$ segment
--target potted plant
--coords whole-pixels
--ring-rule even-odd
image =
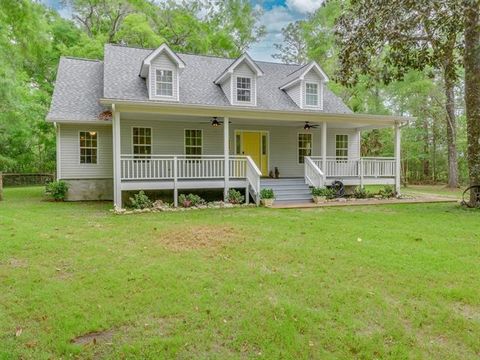
[[[312,192],[313,199],[316,204],[325,202],[330,199],[333,199],[335,195],[335,190],[331,188],[324,187],[322,188],[312,188],[311,192]]]
[[[273,205],[274,201],[275,198],[273,189],[269,188],[265,188],[260,191],[260,196],[262,205],[266,207],[270,207]]]

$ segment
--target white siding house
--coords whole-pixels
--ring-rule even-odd
[[[333,181],[341,181],[347,186],[362,186],[366,184],[394,184],[399,185],[400,126],[407,118],[354,114],[327,88],[328,78],[315,61],[302,66],[253,61],[247,54],[235,59],[175,53],[165,44],[156,49],[141,49],[106,44],[104,61],[94,61],[63,57],[60,62],[51,108],[47,119],[57,125],[57,177],[70,183],[69,200],[113,199],[115,206],[122,206],[122,191],[172,190],[175,202],[180,189],[223,189],[226,195],[229,188],[243,188],[257,203],[260,190],[268,182],[264,180],[277,171],[280,179],[267,181],[281,184],[282,179],[302,179],[301,187],[327,186]],[[360,152],[361,130],[388,127],[395,129],[395,156],[390,158],[362,158]],[[290,191],[283,200],[308,200],[304,193]]]

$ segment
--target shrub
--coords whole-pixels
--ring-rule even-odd
[[[54,181],[50,182],[46,185],[46,193],[50,196],[56,201],[64,201],[66,198],[67,193],[69,188],[69,186],[65,181],[59,180],[58,181]]]
[[[260,191],[260,195],[261,199],[274,199],[275,197],[273,189],[269,188],[265,188]]]
[[[336,193],[335,190],[336,189],[325,187],[321,188],[312,188],[311,192],[313,196],[322,197],[324,197],[328,199],[332,199],[334,198]]]
[[[131,196],[130,199],[129,198],[132,208],[137,209],[144,209],[152,207],[153,203],[152,202],[149,198],[144,192],[142,189],[138,194],[134,194],[133,199]]]
[[[372,196],[365,188],[357,187],[356,187],[353,193],[353,197],[357,198],[358,199],[362,199],[371,198]]]
[[[240,192],[234,189],[229,189],[228,196],[228,202],[232,204],[239,204],[244,202],[245,198]]]
[[[392,198],[396,196],[396,194],[394,188],[391,186],[386,186],[378,192],[378,195],[383,199]]]
[[[205,200],[199,196],[191,193],[187,195],[183,194],[179,194],[178,200],[180,205],[186,208],[189,207],[201,205],[205,204]]]

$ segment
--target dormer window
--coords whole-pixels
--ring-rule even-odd
[[[165,96],[172,97],[173,95],[173,73],[171,70],[157,69],[156,72],[156,95],[159,96]]]
[[[299,68],[295,71],[286,76],[284,84],[279,88],[285,91],[290,97],[300,108],[304,108],[312,110],[323,110],[323,96],[325,84],[329,81],[327,76],[316,62],[312,61],[312,62]]]
[[[242,102],[251,102],[251,78],[247,77],[237,77],[237,101]]]
[[[315,106],[315,107],[319,105],[319,87],[317,83],[308,83],[307,81],[306,86],[306,96],[305,100],[307,106]]]

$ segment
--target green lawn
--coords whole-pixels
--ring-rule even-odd
[[[329,359],[338,358],[371,359],[376,358],[479,359],[480,353],[480,212],[461,209],[455,203],[332,208],[293,210],[249,208],[115,216],[108,211],[109,203],[55,203],[42,201],[42,188],[13,188],[5,190],[5,201],[0,202],[0,358],[48,359],[59,358],[194,358]],[[77,339],[87,344],[76,344],[73,339],[94,332],[103,332],[90,338]]]

